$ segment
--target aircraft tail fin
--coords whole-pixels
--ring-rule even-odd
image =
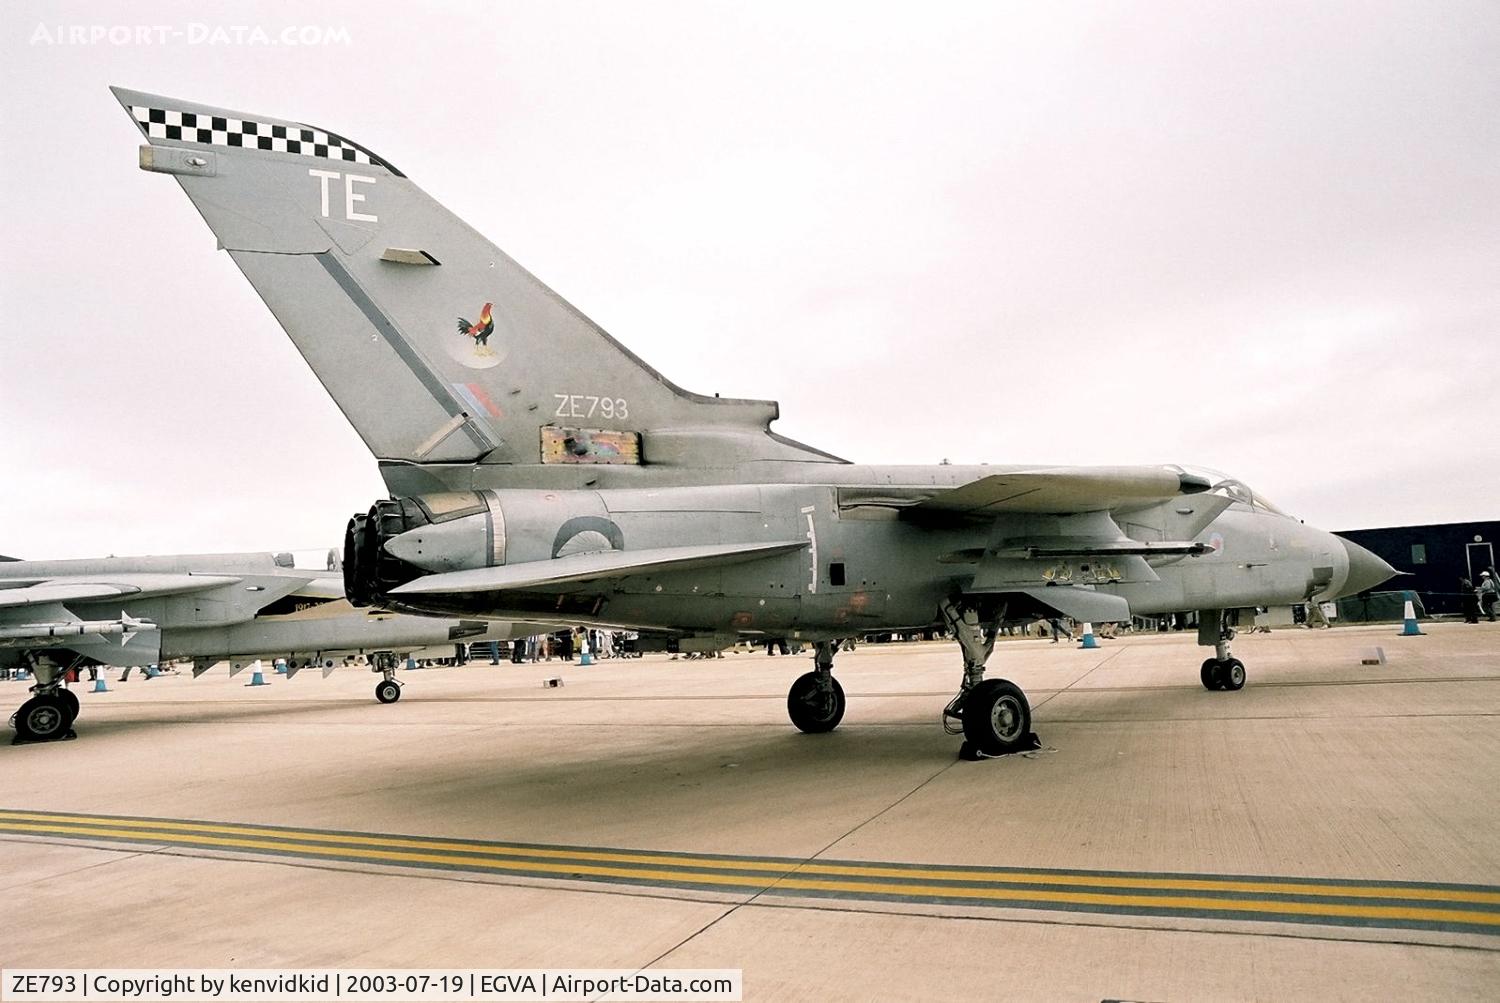
[[[113,87],[115,95],[146,139],[140,158],[141,169],[174,176],[232,259],[250,281],[375,456],[388,464],[613,464],[722,467],[749,460],[840,461],[835,457],[771,433],[775,402],[721,399],[689,393],[671,383],[409,180],[393,163],[339,134],[304,124]]]

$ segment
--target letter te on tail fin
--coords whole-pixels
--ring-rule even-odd
[[[440,470],[480,463],[523,465],[571,464],[722,468],[749,461],[842,462],[769,431],[778,411],[774,402],[707,397],[679,389],[366,147],[333,132],[296,122],[116,88],[115,95],[149,144],[143,168],[173,175],[383,467],[414,465]]]

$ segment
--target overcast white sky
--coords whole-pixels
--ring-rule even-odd
[[[1229,470],[1308,522],[1334,529],[1500,517],[1500,4],[1430,2],[832,6],[692,3],[504,4],[63,4],[9,0],[0,11],[4,143],[0,358],[0,552],[35,557],[326,547],[338,543],[346,517],[384,492],[371,457],[173,182],[135,169],[138,134],[105,88],[110,83],[333,128],[387,158],[681,386],[782,402],[781,432],[862,462],[1198,463]],[[333,45],[255,45],[221,41],[235,27],[335,29]],[[182,35],[164,42],[69,44],[70,27],[163,26]]]

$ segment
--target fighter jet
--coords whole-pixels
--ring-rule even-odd
[[[380,673],[375,696],[382,704],[397,701],[402,691],[394,675],[401,655],[424,646],[514,639],[555,629],[552,625],[414,616],[378,610],[354,610],[344,598],[341,574],[293,568],[272,554],[251,553],[53,561],[0,561],[0,667],[29,669],[37,681],[13,720],[18,742],[68,738],[80,704],[63,680],[68,669],[90,664],[136,665],[181,658],[193,658],[195,677],[223,659],[242,665],[256,658],[286,658],[290,675],[311,664],[331,669],[344,653],[368,654],[373,671]]]
[[[1013,682],[984,676],[998,625],[1009,616],[1063,616],[1098,623],[1163,612],[1198,611],[1200,644],[1215,648],[1199,675],[1209,690],[1240,690],[1247,672],[1230,647],[1239,610],[1356,594],[1385,580],[1394,570],[1365,549],[1295,520],[1241,482],[1168,466],[877,466],[857,464],[774,433],[775,402],[708,397],[678,388],[415,185],[391,161],[340,135],[305,124],[117,88],[114,92],[142,136],[140,168],[174,177],[379,461],[390,495],[349,521],[345,545],[346,590],[352,603],[449,616],[536,616],[679,632],[704,644],[727,644],[738,638],[794,637],[814,643],[814,666],[788,690],[788,716],[804,732],[830,732],[845,714],[845,696],[831,670],[838,639],[875,631],[949,628],[962,648],[961,682],[943,717],[973,755],[1013,752],[1029,740],[1030,704]]]

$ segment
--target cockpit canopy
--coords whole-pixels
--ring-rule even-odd
[[[1205,479],[1212,485],[1210,492],[1224,495],[1243,505],[1290,519],[1295,518],[1245,483],[1220,471],[1210,468],[1193,465],[1169,465],[1169,468]]]

